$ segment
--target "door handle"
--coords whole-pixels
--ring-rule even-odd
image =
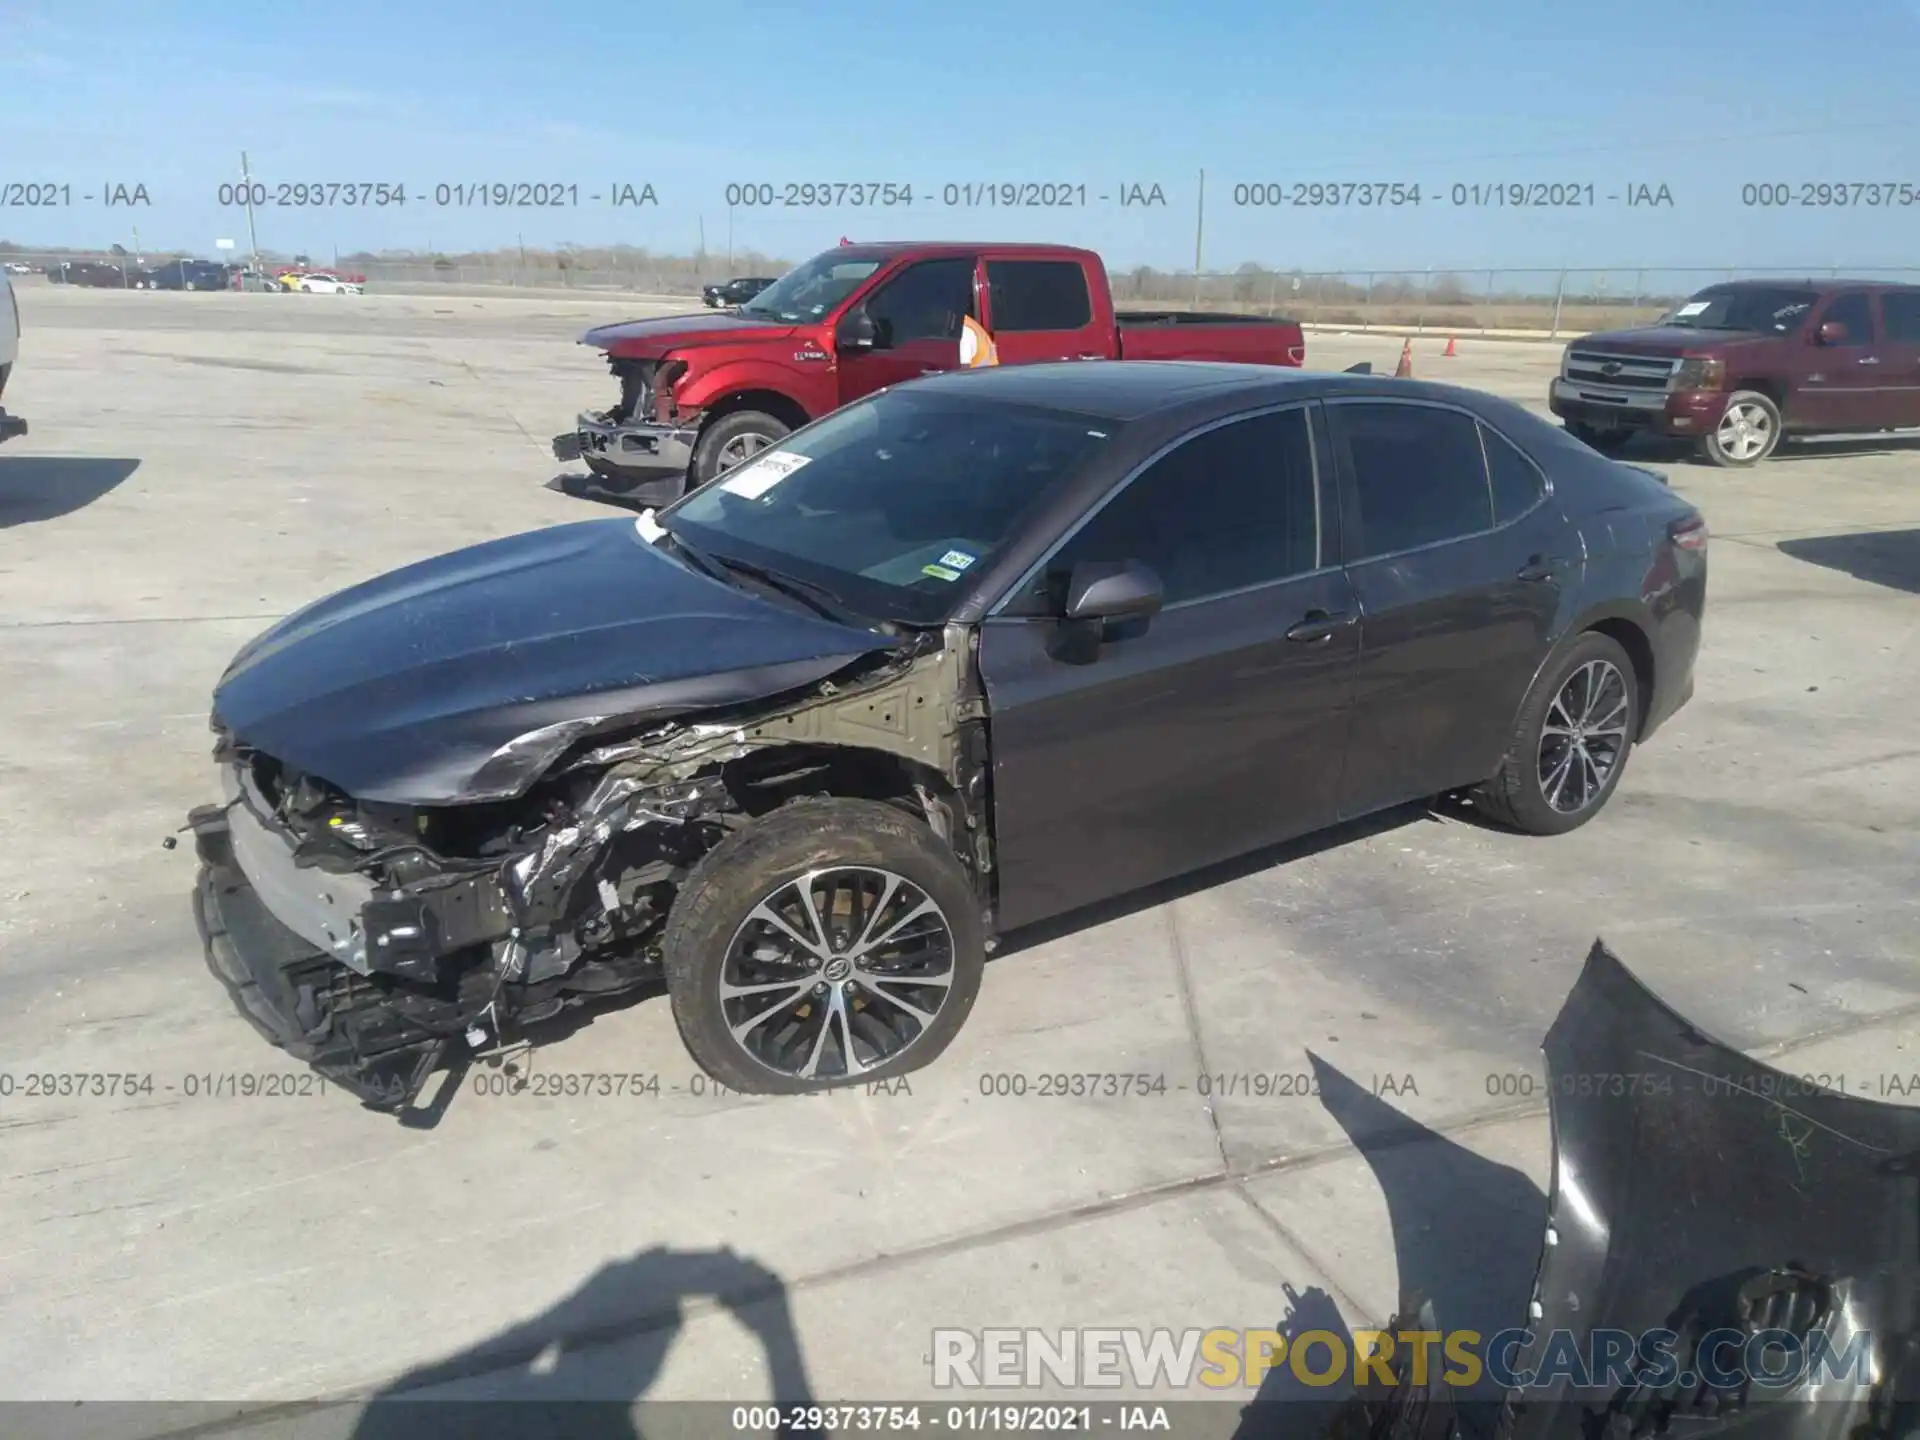
[[[1559,576],[1564,562],[1558,557],[1535,555],[1528,560],[1517,573],[1517,578],[1523,582],[1534,583],[1544,583],[1554,580]]]
[[[1348,613],[1332,613],[1317,609],[1309,612],[1303,619],[1292,626],[1285,633],[1285,639],[1296,643],[1321,644],[1331,640],[1338,631],[1353,623],[1356,617]]]
[[[1876,356],[1858,358],[1857,364],[1864,365],[1877,365],[1881,363],[1880,358]]]
[[[1082,361],[1089,361],[1102,360],[1107,358],[1104,354],[1098,353],[1083,353],[1076,356],[1075,358]]]

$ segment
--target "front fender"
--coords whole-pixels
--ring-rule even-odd
[[[773,392],[794,404],[811,420],[834,408],[832,372],[821,362],[792,362],[755,358],[721,362],[710,369],[702,369],[695,358],[689,373],[674,386],[674,404],[681,413],[706,411],[733,395],[752,391]],[[689,356],[670,357],[669,362]]]

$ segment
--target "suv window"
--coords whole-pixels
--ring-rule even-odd
[[[1231,422],[1187,439],[1143,471],[1091,518],[1049,563],[1044,582],[1055,608],[1062,602],[1072,567],[1078,562],[1138,560],[1160,576],[1168,606],[1312,572],[1319,564],[1319,532],[1314,459],[1306,410],[1296,408]]]
[[[1821,323],[1836,322],[1845,326],[1847,334],[1845,343],[1851,345],[1871,344],[1874,338],[1869,296],[1863,292],[1849,292],[1838,297],[1828,306],[1821,318]]]
[[[908,341],[958,339],[964,317],[974,312],[974,260],[965,257],[918,262],[910,266],[880,287],[865,305],[880,335],[887,344],[898,345]]]
[[[1465,413],[1426,405],[1364,402],[1329,406],[1354,479],[1356,507],[1348,558],[1357,561],[1487,531],[1493,524],[1491,490],[1476,421]]]
[[[1908,344],[1920,343],[1920,290],[1890,290],[1882,293],[1882,314],[1888,340]]]
[[[990,260],[986,265],[995,333],[1078,330],[1091,323],[1092,308],[1084,266],[1074,261]]]
[[[1545,494],[1545,484],[1542,474],[1517,447],[1498,432],[1482,423],[1481,431],[1492,494],[1494,524],[1503,525],[1532,509]]]

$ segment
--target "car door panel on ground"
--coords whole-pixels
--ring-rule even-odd
[[[1351,592],[1319,521],[1333,500],[1330,481],[1322,488],[1306,409],[1298,405],[1202,429],[1150,463],[1066,541],[981,629],[980,664],[989,702],[1001,925],[1018,926],[1321,827],[1333,818],[1356,633]],[[1142,628],[1134,621],[1094,648],[1060,616],[1066,580],[1076,564],[1130,561],[1152,568],[1165,586],[1165,608]],[[1322,615],[1320,637],[1287,633]]]
[[[985,266],[987,285],[987,327],[992,334],[1001,364],[1111,358],[1113,324],[1097,313],[1085,267],[1075,260],[989,259]]]
[[[1827,431],[1871,430],[1893,422],[1881,418],[1890,407],[1883,377],[1885,368],[1879,349],[1871,295],[1865,291],[1847,291],[1833,297],[1810,321],[1805,333],[1810,350],[1802,391],[1790,419]],[[1823,343],[1818,338],[1820,327],[1832,321],[1845,325],[1846,335],[1839,343]]]
[[[1525,691],[1552,643],[1563,596],[1579,579],[1580,539],[1553,499],[1542,473],[1504,437],[1461,409],[1415,400],[1328,402],[1327,409],[1341,491],[1344,552],[1360,615],[1353,721],[1337,809],[1343,820],[1487,778],[1496,771]]]
[[[1897,428],[1920,427],[1920,289],[1889,289],[1880,293],[1882,382],[1886,388],[1891,419],[1885,422]]]
[[[975,258],[964,256],[925,260],[909,265],[881,282],[861,304],[874,324],[880,343],[868,351],[843,351],[838,355],[839,403],[844,405],[867,394],[929,374],[958,368],[962,320],[977,313]]]

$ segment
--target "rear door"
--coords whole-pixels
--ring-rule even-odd
[[[1111,358],[1115,337],[1096,304],[1086,267],[1075,259],[990,257],[986,262],[987,314],[984,322],[993,337],[1001,364]]]
[[[975,257],[969,255],[928,259],[910,263],[882,281],[862,302],[875,325],[879,342],[872,351],[841,352],[838,358],[839,403],[843,405],[885,387],[958,367],[962,318],[976,313]]]
[[[1351,591],[1334,553],[1331,483],[1322,474],[1307,406],[1297,405],[1213,423],[1161,452],[1062,543],[981,627],[980,666],[990,705],[1000,924],[1015,927],[1321,827],[1332,819],[1346,729],[1355,635]],[[1142,627],[1136,621],[1095,647],[1074,645],[1059,616],[1066,578],[1076,563],[1130,560],[1150,566],[1165,585],[1165,608]]]
[[[1884,365],[1879,350],[1872,295],[1863,289],[1834,295],[1813,318],[1806,333],[1813,349],[1801,392],[1789,406],[1795,419],[1808,428],[1826,431],[1850,431],[1872,429],[1892,422],[1878,418],[1891,407],[1883,386]],[[1843,342],[1830,345],[1819,342],[1818,329],[1829,321],[1842,324],[1847,332]]]
[[[1367,399],[1327,401],[1341,486],[1344,553],[1360,614],[1353,725],[1338,807],[1345,819],[1487,778],[1497,769],[1524,693],[1550,645],[1563,591],[1578,578],[1579,538],[1554,501],[1546,477],[1510,442],[1467,411],[1432,401]]]
[[[1892,419],[1888,423],[1896,427],[1920,427],[1920,289],[1888,289],[1880,293],[1881,315],[1883,339],[1880,348],[1882,378]]]

